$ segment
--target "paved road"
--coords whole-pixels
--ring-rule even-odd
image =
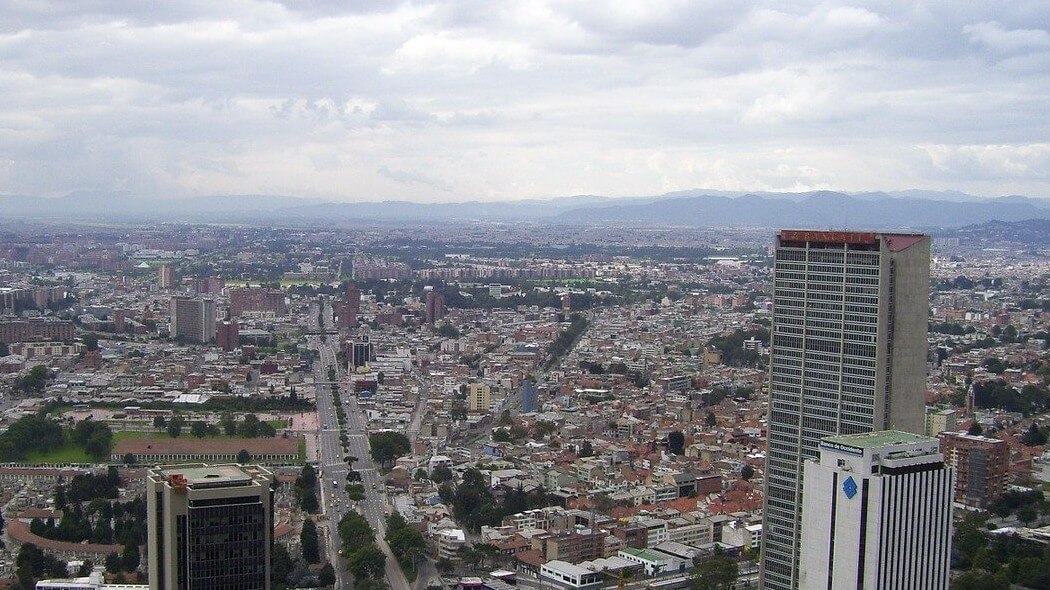
[[[365,490],[365,498],[359,502],[350,502],[345,490],[348,467],[339,440],[339,429],[330,385],[325,383],[316,385],[317,410],[322,428],[318,435],[318,444],[323,507],[329,521],[326,529],[330,560],[336,565],[337,588],[350,588],[352,577],[339,555],[338,521],[348,510],[355,510],[363,515],[376,532],[377,544],[387,556],[386,576],[392,590],[409,590],[410,586],[383,538],[385,534],[385,522],[388,506],[381,478],[369,454],[366,424],[363,412],[358,406],[356,398],[342,390],[341,396],[346,414],[346,430],[349,440],[349,455],[358,458],[353,467],[360,473]],[[320,353],[315,366],[315,380],[326,383],[328,368],[335,368],[338,375],[342,376],[343,371],[336,361],[336,343],[330,338],[322,343],[318,336],[309,336],[309,346]]]

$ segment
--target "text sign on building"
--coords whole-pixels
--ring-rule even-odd
[[[857,456],[863,456],[863,449],[848,445],[826,441],[821,441],[820,447]]]

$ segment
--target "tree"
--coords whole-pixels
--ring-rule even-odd
[[[1033,422],[1020,439],[1021,444],[1027,446],[1040,446],[1046,444],[1048,440],[1048,437],[1046,432],[1042,430]]]
[[[205,438],[208,434],[208,429],[206,423],[199,421],[194,421],[191,426],[191,433],[194,437],[199,438]]]
[[[356,512],[351,511],[345,513],[341,518],[338,524],[338,533],[345,549],[351,550],[371,544],[375,542],[375,536],[374,532],[369,524],[362,515]]]
[[[158,415],[153,418],[153,424],[154,428],[158,429],[162,429],[166,427],[166,417]]]
[[[390,431],[373,433],[369,437],[370,449],[370,453],[373,459],[378,463],[385,466],[409,452],[411,445],[409,439],[402,433]]]
[[[741,471],[741,478],[745,481],[749,481],[755,475],[755,471],[753,467],[749,465],[744,465]]]
[[[677,430],[669,433],[668,436],[668,443],[667,448],[669,453],[676,455],[684,455],[684,446],[685,438],[683,432]]]
[[[975,422],[967,429],[967,434],[974,436],[978,436],[983,433],[983,429],[979,423]]]
[[[365,578],[358,578],[354,580],[354,590],[390,590],[389,584],[387,583],[385,579],[379,578],[363,577]]]
[[[695,567],[691,590],[729,590],[737,580],[738,574],[738,567],[735,561],[728,557],[720,547],[716,546],[714,552],[708,557],[703,558],[697,557],[694,561]]]
[[[321,586],[330,586],[334,585],[336,581],[335,570],[331,563],[325,563],[319,574],[319,582]]]
[[[237,432],[237,421],[230,413],[223,413],[220,419],[220,425],[224,432],[228,436],[234,436]]]
[[[181,416],[175,415],[168,421],[167,428],[167,432],[171,438],[176,438],[181,435],[184,422]]]
[[[316,526],[312,520],[308,518],[304,521],[300,536],[300,540],[303,559],[308,563],[320,563],[320,553],[318,535]]]
[[[95,351],[99,349],[98,342],[98,335],[91,333],[87,333],[82,336],[82,341],[87,351]]]
[[[137,457],[133,454],[129,452],[124,455],[123,461],[125,465],[133,465],[137,463]]]
[[[581,445],[578,452],[577,451],[577,456],[581,458],[593,456],[594,453],[592,444],[590,440],[585,440]]]
[[[135,570],[139,567],[140,561],[140,552],[137,544],[133,542],[129,542],[125,546],[122,556],[122,563],[125,570],[130,572]]]
[[[246,438],[254,438],[259,436],[260,419],[254,414],[248,414],[238,426],[237,430],[239,435]]]
[[[454,571],[455,567],[454,563],[448,558],[442,557],[435,563],[435,567],[440,573],[444,574],[448,574]]]
[[[237,457],[237,462],[240,464],[247,464],[251,462],[251,454],[245,449],[243,449],[238,452]]]
[[[348,558],[348,568],[355,578],[372,577],[378,577],[382,575],[385,569],[386,557],[383,553],[373,542],[352,552]]]
[[[123,561],[120,554],[112,552],[106,556],[104,564],[107,572],[114,574],[121,571],[123,567]]]
[[[287,578],[292,568],[292,561],[287,549],[282,543],[274,543],[271,555],[271,585],[276,586],[279,584],[283,585]]]
[[[708,427],[715,427],[717,424],[717,417],[712,411],[708,411],[705,418],[705,425]]]
[[[410,527],[400,513],[395,511],[387,518],[385,539],[390,547],[392,553],[405,571],[414,575],[416,563],[425,556],[426,542],[422,534],[416,529]]]
[[[440,484],[452,480],[454,476],[451,469],[447,466],[443,465],[439,465],[433,469],[430,475],[430,479],[437,484]]]

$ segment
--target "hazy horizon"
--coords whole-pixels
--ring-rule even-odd
[[[552,199],[562,195],[647,196],[698,188],[746,192],[954,190],[983,197],[1011,195],[1050,196],[1050,79],[1050,4],[1020,1],[1001,5],[893,1],[863,8],[840,2],[699,3],[680,0],[597,3],[568,0],[488,2],[360,2],[347,6],[312,1],[139,3],[115,0],[84,4],[4,2],[0,52],[0,194],[36,196],[95,190],[161,198],[225,195],[276,195],[344,202],[413,201],[418,203]]]

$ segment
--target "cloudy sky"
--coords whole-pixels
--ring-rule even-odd
[[[981,195],[1022,194],[1050,197],[1050,4],[1044,0],[991,2],[891,0],[870,3],[665,0],[464,0],[456,2],[290,1],[0,0],[0,194],[54,195],[76,190],[120,190],[159,196],[265,193],[359,201],[396,198],[424,201],[542,197],[575,194],[640,195],[700,187],[730,190],[953,188]]]

